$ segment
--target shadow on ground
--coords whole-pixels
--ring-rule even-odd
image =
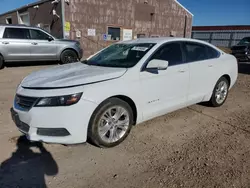
[[[244,74],[250,74],[250,63],[248,62],[241,62],[239,63],[238,64],[238,72]]]
[[[16,151],[12,153],[12,156],[1,164],[0,169],[0,188],[9,187],[19,187],[24,188],[33,187],[42,188],[46,188],[45,175],[50,176],[55,176],[58,172],[58,166],[56,162],[53,158],[51,154],[45,148],[42,143],[36,142],[31,142],[27,140],[25,136],[18,137],[17,144],[16,142],[17,147]],[[40,151],[35,153],[31,148],[38,150]]]
[[[31,66],[35,66],[50,65],[56,65],[60,63],[56,61],[41,61],[43,62],[37,61],[33,61],[31,62],[9,62],[5,64],[5,66],[6,68],[11,67],[20,67]]]

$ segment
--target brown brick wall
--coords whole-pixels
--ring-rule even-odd
[[[144,4],[145,0],[107,0],[103,1],[97,0],[71,0],[69,5],[65,4],[65,20],[71,23],[70,39],[76,39],[76,30],[81,30],[81,36],[80,40],[85,52],[84,55],[86,57],[112,42],[103,41],[102,36],[103,34],[107,33],[107,29],[108,25],[119,26],[122,28],[132,28],[134,37],[138,34],[146,34],[146,36],[154,35],[165,36],[170,36],[170,32],[173,31],[179,37],[183,37],[184,35],[185,15],[187,15],[187,21],[186,36],[191,37],[192,21],[192,16],[189,14],[173,0],[148,0],[148,4]],[[92,29],[96,29],[96,36],[87,36],[87,32],[88,28]]]

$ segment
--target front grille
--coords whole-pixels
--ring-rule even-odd
[[[234,48],[233,46],[231,50],[234,52],[245,52],[247,48],[246,46],[234,46]]]
[[[33,97],[22,96],[20,95],[16,95],[15,99],[15,103],[24,110],[28,110],[27,111],[31,109],[37,100],[39,98]]]

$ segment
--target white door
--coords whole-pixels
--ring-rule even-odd
[[[184,46],[185,51],[186,55],[186,61],[189,65],[190,75],[190,83],[188,91],[188,104],[194,104],[203,101],[204,97],[208,95],[208,94],[212,92],[216,82],[217,77],[216,76],[216,55],[217,57],[220,53],[210,47],[201,44],[190,42],[186,42]]]
[[[166,70],[149,70],[145,69],[140,73],[141,91],[143,93],[142,97],[143,103],[143,112],[144,120],[146,120],[157,116],[162,115],[175,110],[183,107],[186,105],[187,95],[189,80],[189,69],[188,64],[185,64],[183,60],[183,55],[180,43],[172,42],[173,43],[168,43],[158,49],[149,61],[153,59],[161,60],[163,62],[168,61],[169,65]]]

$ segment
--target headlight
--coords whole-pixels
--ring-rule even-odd
[[[69,106],[77,103],[80,99],[82,95],[82,93],[78,93],[76,94],[62,96],[50,97],[48,97],[40,98],[36,104],[35,106],[38,107],[45,107],[62,106]]]

